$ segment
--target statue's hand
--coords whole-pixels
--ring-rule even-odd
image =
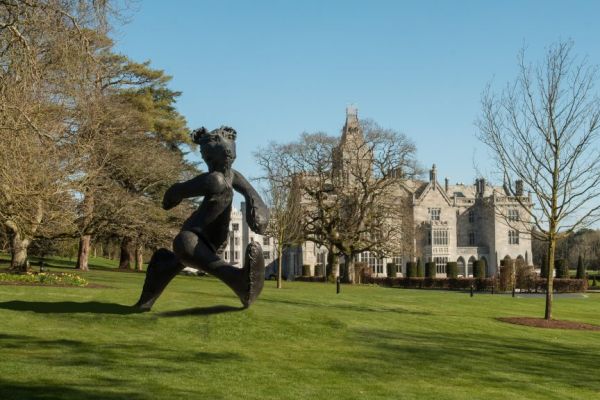
[[[173,208],[178,205],[182,201],[182,197],[180,195],[176,184],[168,189],[165,193],[162,204],[163,208],[166,210]]]
[[[269,220],[269,214],[268,210],[264,207],[259,207],[248,204],[247,213],[247,221],[249,226],[252,231],[262,235],[266,230]]]

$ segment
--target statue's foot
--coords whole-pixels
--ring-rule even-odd
[[[184,267],[178,260],[174,253],[164,248],[156,251],[149,262],[144,285],[140,298],[134,306],[141,311],[149,311],[155,302],[168,284]]]
[[[245,256],[245,261],[242,275],[245,281],[247,289],[240,298],[244,307],[247,308],[258,298],[264,286],[265,272],[264,258],[261,246],[256,242],[252,242],[247,245]]]

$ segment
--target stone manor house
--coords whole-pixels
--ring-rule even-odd
[[[429,180],[404,180],[398,189],[398,196],[404,197],[409,205],[408,218],[412,219],[413,232],[407,235],[408,246],[404,245],[406,254],[397,254],[384,260],[368,252],[361,253],[358,260],[368,264],[375,275],[386,276],[388,263],[396,264],[400,277],[406,272],[406,262],[420,260],[424,263],[430,261],[436,262],[438,276],[445,276],[446,262],[457,261],[459,276],[472,276],[474,260],[485,261],[487,276],[497,273],[501,260],[516,260],[528,264],[532,264],[531,236],[524,227],[527,223],[528,215],[520,204],[531,206],[531,197],[523,193],[523,184],[517,181],[515,191],[520,198],[511,197],[505,188],[492,186],[483,179],[477,179],[473,185],[457,184],[452,185],[446,177],[441,184],[435,164],[429,171]],[[260,236],[250,231],[241,212],[233,211],[229,242],[225,257],[233,262],[241,264],[245,247],[250,240],[258,241],[263,247],[267,269],[267,277],[276,273],[276,253],[273,239]],[[312,272],[317,264],[325,264],[327,259],[326,249],[320,248],[310,241],[299,246],[285,251],[283,263],[283,274],[288,280],[302,274],[302,265],[310,265]],[[344,148],[350,141],[363,140],[356,109],[348,107],[337,154],[345,154]],[[243,202],[241,209],[245,209]]]

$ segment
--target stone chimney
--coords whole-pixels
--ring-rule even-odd
[[[515,182],[515,195],[518,196],[523,196],[524,192],[524,187],[523,182],[522,180],[518,180],[516,181]]]
[[[481,178],[482,179],[476,179],[475,183],[476,187],[476,196],[480,198],[483,197],[485,190],[485,179]]]
[[[430,171],[430,181],[431,183],[435,183],[437,179],[437,174],[436,165],[434,164],[433,163],[432,168]]]
[[[449,191],[449,180],[446,176],[445,181],[445,192],[448,193]]]

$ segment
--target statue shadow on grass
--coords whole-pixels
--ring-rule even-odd
[[[169,311],[158,314],[159,316],[166,317],[195,316],[193,315],[209,315],[240,311],[244,310],[244,307],[237,307],[222,305],[216,305],[218,306],[200,307],[190,308],[181,310]]]
[[[119,315],[124,315],[141,313],[142,311],[132,306],[113,303],[106,303],[94,301],[86,302],[74,302],[70,301],[54,302],[26,301],[15,300],[15,301],[0,302],[0,309],[4,309],[16,311],[31,311],[36,313],[49,314],[72,313],[114,314]],[[156,315],[167,317],[174,317],[200,315],[210,315],[243,310],[243,307],[235,307],[223,305],[200,307],[164,312]]]
[[[140,313],[139,310],[131,306],[112,303],[106,303],[94,301],[86,302],[74,302],[70,301],[52,302],[28,301],[20,301],[16,300],[14,301],[0,302],[0,309],[4,309],[16,311],[30,311],[43,314],[78,313],[111,314],[116,314],[123,315]]]

